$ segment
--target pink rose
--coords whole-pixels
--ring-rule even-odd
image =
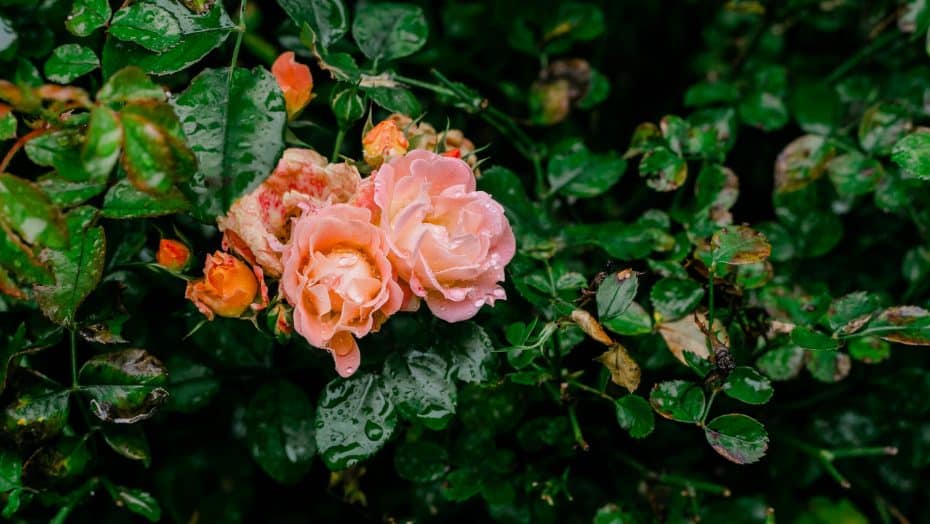
[[[504,290],[497,284],[505,278],[504,268],[515,255],[515,238],[503,208],[488,193],[476,190],[476,179],[470,167],[460,159],[442,156],[425,150],[414,150],[383,165],[375,174],[364,181],[354,204],[374,209],[377,215],[376,221],[386,233],[390,249],[390,258],[400,278],[407,283],[413,296],[423,298],[434,315],[450,323],[472,318],[482,306],[506,298]]]
[[[340,203],[317,210],[305,213],[294,223],[290,241],[285,247],[282,258],[283,272],[280,283],[285,298],[293,307],[294,329],[308,340],[311,345],[331,351],[339,374],[345,378],[359,368],[360,354],[355,338],[377,330],[386,319],[400,309],[403,295],[386,254],[386,240],[383,232],[371,223],[371,213],[366,209]]]
[[[343,163],[330,165],[324,157],[312,150],[292,148],[286,150],[274,171],[258,188],[242,197],[233,204],[226,216],[218,218],[219,229],[224,232],[224,247],[233,249],[250,262],[261,266],[269,277],[278,278],[282,273],[281,252],[290,235],[291,219],[299,215],[302,208],[318,209],[330,204],[347,202],[355,193],[361,180],[356,168]]]

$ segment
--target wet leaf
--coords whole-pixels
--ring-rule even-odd
[[[56,48],[45,64],[44,68],[45,76],[54,83],[67,84],[99,67],[99,60],[92,50],[78,44],[66,44]]]
[[[832,159],[827,166],[829,178],[840,195],[851,196],[866,194],[875,190],[884,173],[881,163],[876,159],[857,153],[846,153]]]
[[[776,192],[789,192],[801,189],[822,176],[826,171],[827,166],[834,155],[834,149],[827,145],[823,137],[812,135],[805,135],[796,139],[787,145],[777,157],[774,170],[775,186]]]
[[[741,265],[757,263],[765,260],[770,256],[772,248],[763,234],[746,226],[727,226],[714,234],[711,240],[713,264]]]
[[[89,397],[91,411],[102,420],[119,424],[131,424],[151,417],[168,397],[168,391],[163,388],[167,381],[167,370],[159,360],[141,349],[128,349],[95,356],[85,362],[79,372],[80,391]]]
[[[655,190],[664,192],[677,190],[684,183],[687,177],[687,164],[683,158],[664,147],[657,147],[645,153],[640,162],[639,167],[640,176],[647,178],[647,185]]]
[[[690,279],[664,278],[656,282],[650,292],[650,299],[654,308],[657,323],[661,323],[678,319],[692,312],[700,303],[704,295],[704,290],[700,283]]]
[[[597,288],[596,299],[599,319],[602,323],[622,315],[632,304],[638,288],[638,277],[631,269],[626,269],[619,272],[608,275]]]
[[[370,457],[383,447],[394,431],[397,421],[397,414],[379,377],[368,373],[356,373],[352,378],[335,380],[327,384],[320,397],[316,414],[316,436],[317,448],[323,461],[329,469],[335,471],[349,468]]]
[[[357,10],[352,26],[352,35],[364,55],[373,61],[386,61],[407,56],[416,52],[426,43],[429,30],[422,8],[413,5],[394,3],[381,3],[377,4],[362,4]]]
[[[473,322],[464,322],[443,327],[443,342],[437,347],[448,352],[451,364],[449,370],[450,376],[459,380],[470,383],[485,382],[495,375],[498,360],[494,352],[493,344],[485,331],[479,326]]]
[[[72,7],[70,15],[66,18],[65,25],[68,31],[77,36],[82,37],[88,36],[103,26],[109,21],[111,14],[111,9],[108,0],[75,0]]]
[[[297,482],[309,471],[317,448],[314,436],[314,410],[309,400],[302,390],[288,381],[278,380],[262,386],[253,396],[246,409],[244,421],[246,432],[246,441],[250,454],[266,473],[280,483],[289,484]]]
[[[169,409],[186,413],[192,413],[207,406],[220,389],[220,383],[212,369],[180,355],[172,355],[166,362],[169,378],[166,388],[170,394],[167,405]]]
[[[573,141],[562,145],[551,157],[547,166],[547,173],[551,192],[558,192],[564,195],[585,198],[593,197],[602,194],[615,184],[626,170],[626,161],[612,153],[604,154],[592,154],[581,141]]]
[[[177,0],[144,0],[145,4],[154,6],[170,14],[178,22],[182,36],[181,42],[158,54],[130,42],[125,42],[112,36],[107,37],[103,50],[103,63],[104,75],[108,76],[128,65],[137,66],[149,73],[161,75],[178,72],[198,62],[212,50],[224,42],[228,36],[236,27],[223,8],[222,2],[215,3],[205,15],[194,14]]]
[[[643,398],[637,395],[629,394],[620,398],[615,401],[615,413],[618,424],[629,433],[631,437],[638,439],[648,436],[654,430],[654,415],[649,403]]]
[[[0,493],[5,493],[16,488],[21,486],[22,468],[22,461],[18,454],[11,450],[4,448],[0,448]]]
[[[849,374],[851,367],[851,362],[850,358],[847,354],[836,351],[816,351],[808,353],[806,363],[806,367],[813,377],[822,382],[831,383],[841,381]]]
[[[636,302],[632,302],[628,308],[622,313],[614,317],[602,322],[604,327],[613,332],[622,335],[640,335],[647,334],[652,332],[652,319],[648,312],[640,305]]]
[[[71,245],[66,249],[61,250],[45,249],[39,257],[53,272],[55,284],[35,286],[36,299],[46,316],[58,324],[72,324],[78,308],[84,300],[94,289],[101,279],[106,250],[105,236],[102,227],[89,225],[96,211],[92,208],[82,207],[71,211],[65,218],[67,230],[71,239]]]
[[[104,483],[108,492],[116,505],[144,517],[151,522],[157,522],[161,520],[162,510],[157,500],[149,493],[143,490],[130,488],[105,481]]]
[[[723,385],[723,391],[730,397],[749,404],[766,404],[775,393],[769,380],[760,374],[753,368],[746,366],[738,366],[731,371]]]
[[[715,418],[709,422],[705,428],[705,435],[709,444],[723,457],[737,464],[749,464],[759,461],[765,454],[768,447],[768,436],[763,425],[751,417],[740,414],[727,414]]]
[[[869,321],[873,313],[879,309],[881,304],[878,297],[863,291],[848,294],[833,301],[827,311],[826,318],[829,327],[841,334],[848,334],[856,332]]]
[[[384,386],[392,403],[396,406],[398,413],[407,420],[421,423],[431,429],[440,430],[446,427],[456,412],[457,391],[447,370],[448,366],[444,359],[437,354],[413,350],[409,350],[403,353],[393,352],[385,361],[382,375]]]
[[[67,245],[68,231],[59,212],[49,201],[47,196],[33,183],[3,172],[0,176],[0,223],[12,229],[25,241],[31,244],[38,244],[54,248],[61,248]]]
[[[180,24],[172,12],[156,3],[142,0],[121,8],[113,16],[109,27],[108,34],[123,41],[131,42],[150,51],[158,53],[166,51],[178,45],[182,40],[182,30]]]
[[[433,443],[421,441],[401,444],[397,449],[394,456],[394,463],[395,469],[400,477],[413,482],[431,482],[441,479],[449,469],[449,457],[445,449]]]
[[[906,171],[922,179],[930,179],[930,132],[923,131],[919,131],[906,136],[895,143],[891,153],[891,160]]]
[[[188,209],[190,205],[184,195],[178,189],[172,189],[162,195],[153,195],[140,190],[127,180],[122,180],[111,186],[104,199],[104,203],[101,213],[105,218],[125,219],[160,216],[179,213]]]
[[[152,81],[141,68],[134,66],[128,66],[112,74],[97,94],[97,101],[112,104],[122,102],[128,102],[148,100],[165,101],[166,97],[164,90]]]
[[[151,454],[147,437],[139,425],[121,425],[103,425],[102,430],[103,436],[105,441],[114,452],[128,459],[141,462],[145,467],[149,467],[151,462]]]
[[[892,342],[909,345],[930,345],[930,312],[922,308],[914,306],[896,306],[884,310],[867,325],[866,332],[873,330],[883,339]]]
[[[695,423],[701,420],[705,406],[705,395],[701,386],[695,383],[682,380],[675,380],[657,383],[652,389],[649,400],[652,407],[658,414],[665,418],[680,422]]]
[[[840,343],[837,339],[808,327],[802,326],[796,326],[791,333],[791,339],[793,343],[804,349],[819,351],[832,351],[840,348]]]
[[[194,215],[203,222],[213,222],[216,216],[223,215],[235,199],[254,188],[271,172],[284,144],[283,138],[286,118],[283,96],[274,78],[267,70],[257,68],[252,70],[236,69],[232,81],[227,85],[228,71],[224,69],[207,69],[194,78],[188,88],[174,100],[175,111],[180,119],[189,143],[196,155],[199,167],[191,182],[181,187],[192,202]]]
[[[122,127],[116,113],[112,110],[104,106],[98,106],[92,110],[81,157],[85,171],[90,174],[92,179],[96,181],[106,181],[109,176],[119,157],[123,139]]]
[[[862,337],[851,340],[848,346],[849,355],[854,359],[870,364],[875,364],[883,361],[889,358],[891,354],[891,346],[887,341],[874,337]]]
[[[90,464],[92,457],[85,438],[81,438],[70,436],[63,436],[54,443],[41,448],[30,457],[24,466],[27,476],[41,476],[59,481],[63,481],[76,478],[83,474]]]
[[[343,0],[278,0],[278,3],[298,27],[302,27],[306,23],[314,32],[323,48],[327,49],[344,35],[348,29],[348,16]]]
[[[417,98],[410,90],[400,88],[377,87],[365,90],[368,97],[377,105],[389,111],[403,114],[416,118],[422,114],[421,104]]]
[[[871,107],[863,114],[858,131],[859,141],[864,151],[879,155],[889,155],[897,141],[910,131],[912,127],[912,122],[906,109],[902,106],[894,103],[882,102]]]
[[[597,360],[607,368],[610,373],[612,382],[627,389],[631,393],[636,390],[640,382],[641,374],[640,367],[623,346],[616,342],[609,350],[597,357]]]

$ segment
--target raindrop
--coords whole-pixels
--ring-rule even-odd
[[[479,299],[474,302],[474,306],[477,308],[481,308],[485,303],[485,300],[483,299]]]
[[[379,425],[372,421],[367,421],[364,430],[366,435],[370,440],[375,441],[380,440],[383,436],[383,428]]]
[[[466,290],[459,288],[454,288],[449,291],[449,298],[454,301],[461,301],[465,299],[467,294]]]

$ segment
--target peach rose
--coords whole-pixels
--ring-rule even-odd
[[[283,92],[288,117],[292,118],[308,104],[312,97],[313,80],[309,67],[296,61],[294,52],[288,51],[281,54],[272,65],[271,71]]]
[[[364,161],[373,168],[377,168],[385,161],[393,157],[402,155],[407,152],[409,144],[403,132],[393,120],[388,119],[379,123],[365,134],[362,141]]]
[[[178,272],[183,270],[188,264],[190,257],[190,249],[183,243],[176,240],[164,238],[160,240],[158,250],[156,254],[156,261],[159,265],[172,272]]]
[[[376,221],[385,232],[390,246],[390,258],[400,278],[407,283],[413,295],[424,299],[434,315],[450,323],[472,318],[482,306],[506,298],[504,290],[497,284],[505,278],[504,268],[515,255],[515,238],[503,208],[488,193],[476,190],[476,179],[471,169],[464,161],[422,150],[415,150],[384,165],[363,183],[356,200],[356,205],[370,205],[376,212]]]
[[[318,209],[330,204],[347,202],[357,190],[361,177],[355,168],[344,163],[329,164],[324,157],[312,150],[291,148],[286,150],[273,173],[255,190],[236,201],[225,216],[218,218],[218,226],[224,233],[224,247],[233,249],[251,263],[261,266],[266,274],[275,278],[280,276],[283,268],[280,258],[284,245],[289,237],[291,219],[299,215],[302,207]]]
[[[282,260],[284,268],[280,283],[282,292],[289,303],[294,306],[293,317],[294,329],[312,345],[329,350],[333,355],[337,372],[345,378],[359,368],[361,356],[355,339],[377,330],[386,319],[400,309],[403,294],[385,252],[386,244],[383,231],[372,224],[370,212],[366,209],[343,204],[336,204],[312,213],[305,213],[294,224],[291,239],[285,248]]]
[[[217,315],[224,317],[239,317],[250,309],[257,311],[267,306],[268,296],[261,269],[256,267],[252,270],[242,261],[227,253],[217,251],[212,255],[208,255],[205,263],[203,279],[189,282],[184,296],[193,302],[201,313],[211,320]]]

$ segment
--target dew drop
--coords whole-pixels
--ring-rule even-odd
[[[465,299],[467,294],[467,290],[459,288],[455,288],[450,290],[449,291],[449,298],[454,301],[461,301]]]
[[[376,441],[380,440],[383,436],[383,428],[379,425],[372,421],[368,421],[365,426],[364,430],[367,437],[372,441]]]
[[[479,299],[474,302],[474,306],[477,308],[481,308],[485,304],[485,300],[483,299]]]

